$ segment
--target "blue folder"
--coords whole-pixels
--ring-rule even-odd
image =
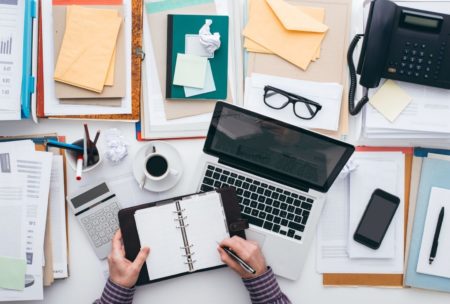
[[[430,195],[432,187],[437,187],[450,189],[450,161],[447,161],[438,159],[424,158],[422,168],[419,188],[413,226],[412,235],[409,252],[408,263],[405,274],[405,285],[418,288],[429,289],[450,292],[450,279],[436,276],[419,273],[416,271],[422,238],[426,217]],[[438,153],[436,149],[428,149],[418,150],[418,155],[416,155],[416,148],[415,151],[416,156],[425,155],[429,153]],[[446,153],[439,154],[447,154],[449,150],[439,150]]]

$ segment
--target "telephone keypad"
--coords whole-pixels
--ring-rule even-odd
[[[443,60],[447,44],[446,42],[442,42],[437,52],[430,52],[433,50],[426,51],[428,45],[424,43],[406,41],[399,62],[394,61],[390,61],[387,69],[389,73],[397,73],[401,75],[406,75],[410,77],[428,79],[432,78],[437,79],[440,72],[440,66]]]

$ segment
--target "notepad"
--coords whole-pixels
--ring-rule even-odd
[[[151,248],[151,253],[146,261],[149,278],[154,280],[180,274],[223,265],[217,250],[217,243],[230,236],[228,231],[226,219],[220,194],[215,192],[189,197],[163,205],[139,210],[134,214],[141,247],[147,246]]]
[[[441,277],[450,278],[450,260],[449,256],[450,252],[450,202],[450,190],[432,186],[428,207],[422,238],[420,250],[417,267],[417,272]],[[444,216],[438,241],[436,256],[432,264],[429,263],[429,259],[434,237],[440,211],[443,206],[444,208]]]

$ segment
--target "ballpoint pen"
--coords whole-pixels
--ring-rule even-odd
[[[85,125],[85,131],[83,143],[83,166],[86,168],[88,165],[88,134],[86,132],[86,126],[88,125]]]
[[[254,269],[244,261],[234,252],[231,249],[224,247],[221,246],[222,249],[234,260],[245,270],[250,273],[255,274],[256,272],[256,270]],[[220,244],[219,245],[220,247]]]
[[[79,153],[83,153],[84,150],[83,147],[76,145],[66,143],[62,142],[59,142],[55,140],[48,140],[47,142],[47,146],[55,147],[63,149],[67,149],[78,152]]]
[[[429,258],[429,264],[433,264],[432,263],[436,257],[437,250],[438,246],[438,242],[440,234],[440,231],[441,229],[444,216],[444,207],[442,207],[439,214],[437,223],[433,239],[433,241]]]
[[[96,145],[100,134],[100,130],[98,130],[94,139],[93,143],[94,147]]]

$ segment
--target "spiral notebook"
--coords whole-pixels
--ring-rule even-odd
[[[236,235],[245,238],[244,230],[249,227],[246,220],[241,219],[239,207],[235,190],[231,188],[184,196],[124,209],[119,211],[119,221],[122,232],[126,257],[133,261],[142,246],[147,246],[151,248],[151,252],[139,276],[137,286],[202,271],[224,267],[217,251],[217,243],[228,237]]]

